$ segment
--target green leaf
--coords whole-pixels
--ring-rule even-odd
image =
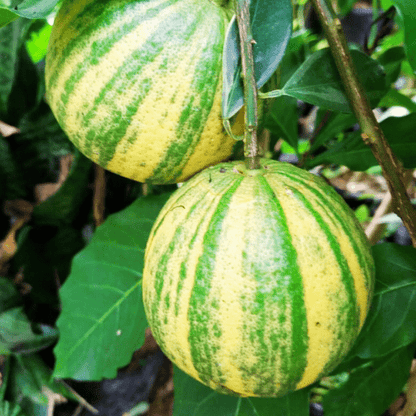
[[[37,225],[43,224],[54,225],[58,226],[64,224],[68,225],[72,223],[75,218],[79,213],[80,208],[83,204],[88,191],[89,177],[92,165],[91,161],[77,151],[68,177],[56,193],[42,203],[36,206],[33,211],[32,218]]]
[[[292,5],[290,0],[281,0],[277,2],[273,0],[250,0],[250,16],[253,38],[256,43],[253,47],[253,52],[255,64],[255,75],[258,88],[262,87],[271,76],[279,65],[291,36],[292,24]],[[240,47],[237,24],[234,16],[230,23],[225,40],[223,62],[223,89],[222,112],[224,119],[230,119],[243,105],[243,90],[241,82],[241,72]]]
[[[57,338],[57,332],[51,328],[47,327],[43,327],[45,334],[36,334],[33,332],[31,324],[23,311],[23,307],[15,307],[0,314],[0,354],[17,353],[27,353],[37,351],[51,345]]]
[[[398,10],[400,14],[403,25],[402,29],[404,30],[405,38],[405,44],[407,55],[408,60],[413,70],[416,71],[416,34],[415,30],[416,24],[416,6],[414,2],[406,0],[392,0],[392,2]]]
[[[26,196],[26,192],[23,179],[11,152],[10,147],[6,140],[0,136],[0,182],[4,188],[0,192],[4,194],[4,199],[9,200],[23,198]]]
[[[9,387],[8,391],[14,402],[16,402],[22,405],[22,398],[29,400],[38,404],[44,405],[48,405],[48,399],[42,388],[50,383],[50,372],[41,359],[36,354],[31,355],[12,357],[12,363],[10,372]]]
[[[25,416],[20,406],[16,404],[13,404],[7,401],[3,401],[1,402],[0,403],[0,414],[3,416]]]
[[[118,368],[128,363],[134,351],[139,348],[144,339],[144,332],[147,325],[142,302],[141,281],[145,246],[154,220],[170,194],[163,194],[158,196],[150,196],[137,199],[134,203],[124,210],[111,216],[98,228],[89,245],[74,258],[71,273],[60,292],[62,303],[62,311],[57,323],[60,333],[60,339],[55,349],[56,363],[53,376],[60,378],[70,378],[82,380],[99,380],[103,378],[114,378]]]
[[[0,0],[0,8],[5,8],[11,11],[17,15],[25,18],[32,19],[40,19],[48,17],[57,6],[60,0]]]
[[[4,356],[3,360],[0,363],[0,371],[2,383],[0,385],[0,403],[4,401],[6,394],[10,372],[11,362],[11,356]]]
[[[19,16],[6,9],[0,8],[0,28],[1,28],[12,22],[17,19],[18,19]]]
[[[380,107],[385,107],[400,106],[406,108],[410,112],[416,112],[416,103],[412,99],[393,88],[391,88],[388,92],[383,98],[380,102]]]
[[[286,83],[310,54],[311,49],[315,46],[312,45],[317,42],[318,38],[316,35],[312,34],[308,31],[303,30],[294,32],[290,40],[277,72],[280,79],[279,88],[286,84]]]
[[[8,389],[8,394],[13,402],[18,403],[28,415],[34,416],[34,409],[38,410],[38,406],[47,406],[49,402],[49,398],[46,394],[47,389],[55,393],[76,401],[82,404],[90,410],[91,406],[81,397],[62,381],[51,379],[52,372],[38,355],[34,354],[11,357],[10,375]]]
[[[296,98],[283,96],[284,97],[279,97],[274,100],[273,105],[266,117],[265,126],[268,129],[274,134],[287,141],[294,149],[298,150],[298,117],[297,102]]]
[[[387,76],[387,84],[390,85],[395,82],[400,74],[401,66],[403,61],[406,57],[405,49],[401,46],[397,46],[388,49],[381,55],[379,56],[378,61],[382,64]]]
[[[205,386],[180,370],[175,365],[174,370],[174,377],[175,399],[173,416],[212,416],[214,408],[216,414],[223,416],[309,416],[309,389],[303,389],[287,395],[281,398],[244,398],[220,394]]]
[[[21,304],[21,299],[20,295],[15,286],[9,279],[0,276],[0,314],[7,310],[17,306]]]
[[[369,220],[371,215],[369,207],[365,204],[362,204],[356,209],[354,213],[361,224]]]
[[[363,171],[378,164],[370,148],[366,145],[361,137],[361,130],[350,134],[342,141],[329,150],[321,154],[308,163],[308,168],[321,164],[333,163],[346,166],[355,171]],[[381,122],[380,125],[386,138],[397,157],[402,161],[405,168],[416,168],[416,143],[414,138],[416,127],[416,112],[407,116],[401,117],[390,117]]]
[[[388,356],[369,365],[353,372],[346,383],[339,388],[329,391],[323,398],[323,404],[325,416],[378,416],[384,412],[397,397],[400,393],[409,376],[409,372],[413,357],[413,348],[403,348]]]
[[[57,171],[59,168],[59,157],[69,154],[73,151],[73,146],[60,127],[46,103],[42,102],[36,110],[24,116],[18,125],[21,131],[21,133],[9,137],[10,146],[13,150],[13,157],[20,170],[28,188],[32,189],[36,184],[56,181]]]
[[[30,33],[30,38],[26,42],[26,47],[29,54],[33,62],[36,63],[40,62],[46,56],[48,44],[52,28],[45,20],[42,27],[37,30]]]
[[[329,110],[319,110],[318,113],[317,122],[315,128],[315,130],[317,133],[313,141],[311,148],[310,153],[312,153],[317,149],[356,123],[356,117],[352,114],[339,113],[329,112]],[[324,123],[321,128],[320,123]]]
[[[276,90],[275,95],[268,93],[272,96],[288,95],[311,104],[337,112],[350,113],[351,111],[335,62],[329,49],[328,48],[317,51],[306,60],[291,77],[281,90]],[[365,54],[356,50],[350,50],[352,59],[368,97],[372,106],[375,107],[383,96],[387,91],[386,76],[383,69],[379,63]]]
[[[69,273],[70,266],[73,256],[83,248],[85,243],[82,237],[82,231],[62,224],[59,228],[55,226],[38,226],[34,225],[24,227],[20,232],[17,239],[18,247],[17,251],[13,259],[13,265],[16,270],[24,270],[25,282],[31,286],[31,290],[28,296],[31,302],[37,304],[46,305],[54,311],[59,309],[59,303],[57,291],[57,279],[63,282]],[[54,314],[51,314],[49,323],[53,324],[55,319]]]
[[[21,44],[21,24],[19,21],[15,21],[7,27],[0,28],[0,117],[4,120],[7,113],[7,107],[9,96],[11,92],[16,75],[19,49]]]
[[[344,16],[350,12],[356,0],[338,0],[338,5],[340,12],[340,14]]]
[[[25,37],[22,36],[22,44],[19,50],[18,63],[18,68],[11,92],[10,93],[7,105],[7,110],[8,114],[6,120],[7,123],[20,127],[19,124],[23,116],[34,110],[39,105],[43,98],[43,84],[44,82],[40,72],[31,59],[23,43]],[[29,26],[27,28],[29,31]]]
[[[416,328],[414,324],[416,320],[416,249],[412,247],[401,246],[391,243],[386,243],[373,246],[373,254],[376,266],[376,285],[374,299],[368,317],[350,356],[354,355],[364,359],[371,359],[381,357],[397,349],[408,346],[416,341]]]

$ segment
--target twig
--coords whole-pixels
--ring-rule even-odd
[[[385,223],[380,222],[381,218],[392,211],[392,200],[390,192],[387,192],[368,226],[366,227],[365,232],[371,244],[375,244],[382,238],[387,227]],[[407,190],[411,186],[413,173],[412,171],[408,170],[405,175],[405,182]]]
[[[247,167],[250,169],[260,169],[260,159],[257,138],[257,89],[254,69],[253,46],[256,43],[252,36],[250,24],[249,0],[235,0],[236,16],[239,30],[241,47],[242,67],[244,86],[245,122],[244,147],[244,153],[246,160]]]
[[[397,416],[413,416],[416,411],[416,360],[413,360],[412,368],[411,369],[411,373],[407,383],[407,390],[406,394],[407,400],[403,410],[398,413]]]
[[[371,221],[367,227],[366,226],[365,232],[370,243],[373,245],[379,241],[382,237],[386,229],[386,224],[380,223],[380,219],[391,211],[392,204],[392,200],[390,192],[387,192],[378,208],[377,209]]]
[[[400,216],[411,237],[413,246],[416,247],[416,213],[407,194],[403,179],[403,168],[390,147],[374,115],[358,76],[350,54],[340,21],[337,17],[329,1],[325,0],[311,0],[314,6],[324,30],[344,86],[350,105],[360,125],[364,142],[369,146],[382,169],[383,175],[387,182],[392,198],[394,211]]]
[[[80,415],[82,410],[83,410],[83,406],[82,405],[78,405],[76,409],[75,410],[74,414],[71,416],[78,416]]]

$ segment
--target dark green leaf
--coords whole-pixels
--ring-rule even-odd
[[[117,369],[130,361],[133,352],[140,346],[144,339],[144,332],[147,325],[142,302],[141,279],[146,242],[152,225],[158,213],[168,198],[169,194],[139,198],[125,210],[111,216],[97,230],[88,246],[74,258],[71,273],[60,292],[62,303],[62,312],[57,323],[60,333],[60,339],[55,349],[56,361],[54,376],[60,378],[66,377],[84,380],[96,380],[115,377]]]
[[[0,314],[7,310],[17,306],[21,304],[21,299],[20,295],[15,286],[9,279],[0,276]]]
[[[32,218],[37,225],[46,224],[50,225],[71,224],[74,219],[78,214],[88,190],[89,179],[88,180],[92,165],[91,161],[84,156],[80,152],[76,152],[74,160],[72,164],[70,173],[65,181],[56,193],[45,201],[34,208]]]
[[[10,373],[11,361],[11,356],[4,356],[4,358],[0,363],[0,371],[2,383],[0,385],[0,404],[5,399],[8,382]]]
[[[298,32],[293,33],[281,62],[278,68],[278,73],[280,80],[278,87],[282,87],[291,77],[305,60],[310,53],[313,43],[317,42],[318,37],[307,31],[303,30]]]
[[[275,99],[271,109],[266,116],[265,127],[271,131],[274,134],[287,141],[294,149],[298,149],[298,119],[297,100],[292,97],[283,96]]]
[[[346,166],[355,171],[363,171],[378,164],[370,148],[366,145],[361,137],[361,132],[357,131],[349,135],[342,141],[329,150],[316,157],[307,167],[315,166],[320,164],[333,163]],[[402,162],[406,168],[416,168],[416,143],[415,139],[416,121],[416,112],[407,116],[401,117],[390,117],[381,122],[380,124],[385,136],[393,151]]]
[[[10,124],[18,126],[24,115],[34,110],[39,104],[43,98],[43,80],[36,66],[30,57],[23,43],[19,50],[18,63],[17,69],[18,68],[12,89],[10,93],[7,105],[7,117],[5,120]]]
[[[59,157],[66,155],[72,152],[73,146],[59,126],[49,108],[44,102],[35,111],[25,115],[18,126],[22,133],[14,135],[9,138],[9,143],[13,157],[26,182],[26,186],[31,189],[37,184],[49,182],[56,182],[59,174]]]
[[[316,52],[307,59],[292,76],[282,89],[277,91],[275,96],[282,95],[288,95],[317,106],[334,111],[348,113],[351,111],[340,77],[331,53],[329,49],[324,49]],[[351,50],[351,55],[362,83],[372,106],[375,107],[380,100],[387,91],[386,77],[383,68],[374,60],[363,53],[356,50]]]
[[[11,348],[11,352],[14,354],[32,354],[48,347],[57,341],[58,337],[58,332],[55,328],[45,325],[39,324],[41,325],[32,325],[37,329],[38,333],[34,333],[30,338],[25,339]]]
[[[404,49],[401,45],[396,47],[393,47],[386,50],[378,59],[378,60],[383,66],[386,73],[387,79],[387,84],[389,85],[396,81],[400,73],[402,61],[406,58],[406,54]]]
[[[7,107],[9,96],[11,92],[16,75],[17,68],[18,54],[21,43],[21,25],[19,21],[16,21],[6,27],[0,28],[0,117],[4,120],[7,113]]]
[[[57,340],[57,332],[51,328],[47,327],[41,327],[46,331],[42,334],[37,334],[33,332],[32,327],[27,317],[23,311],[23,307],[15,307],[0,314],[0,353],[6,354],[9,353],[25,353],[34,352],[47,347]]]
[[[291,393],[281,398],[244,398],[219,394],[195,380],[174,366],[174,382],[175,394],[174,411],[173,416],[212,416],[214,408],[217,415],[224,416],[309,416],[309,390],[305,389]]]
[[[36,354],[11,356],[10,381],[9,379],[8,393],[13,401],[19,404],[28,415],[34,416],[33,405],[43,406],[47,406],[50,399],[46,394],[48,389],[55,393],[79,402],[89,407],[81,397],[62,381],[53,380],[51,377],[52,372]]]
[[[341,15],[345,15],[350,12],[356,0],[338,0],[338,5],[340,12]]]
[[[413,357],[413,348],[403,348],[390,355],[352,373],[346,383],[339,388],[335,389],[324,395],[323,401],[325,416],[378,416],[384,412],[397,397],[401,391],[409,376],[409,372]]]
[[[318,113],[317,122],[315,127],[316,135],[314,138],[310,151],[312,153],[317,149],[326,143],[330,140],[335,138],[336,136],[355,124],[357,120],[353,114],[337,113],[330,112],[329,110],[320,110]]]
[[[406,0],[392,0],[392,2],[398,10],[401,16],[402,21],[404,26],[403,28],[405,37],[405,44],[407,55],[408,60],[413,70],[416,71],[416,33],[414,29],[416,26],[416,6],[414,2]]]
[[[0,137],[0,182],[3,189],[0,189],[0,195],[3,194],[4,199],[9,200],[21,198],[23,199],[26,195],[26,193],[23,179],[15,161],[11,152],[10,147],[7,142],[3,137]]]
[[[290,0],[281,0],[277,2],[273,0],[251,0],[250,9],[251,26],[253,37],[256,43],[253,47],[253,52],[255,64],[255,74],[258,88],[264,85],[279,65],[291,36],[292,22],[292,6]],[[224,46],[223,71],[223,91],[222,112],[225,119],[231,118],[243,106],[243,90],[241,82],[241,71],[240,48],[237,24],[234,17],[228,29]]]
[[[44,305],[50,308],[49,319],[48,323],[53,326],[57,311],[59,307],[57,280],[63,282],[69,273],[70,266],[73,256],[83,248],[85,244],[80,230],[67,226],[62,225],[61,227],[51,226],[37,226],[27,226],[21,230],[18,236],[18,248],[13,260],[13,265],[16,271],[24,270],[25,282],[31,286],[31,290],[28,296],[33,303],[37,304]]]
[[[388,92],[383,98],[380,103],[380,107],[385,107],[400,106],[406,108],[410,112],[416,112],[416,103],[409,97],[404,95],[396,89],[392,88]],[[388,111],[391,109],[387,110]]]
[[[12,363],[9,384],[9,394],[16,399],[23,396],[37,403],[47,405],[48,398],[42,393],[42,388],[46,381],[44,375],[48,373],[44,363],[35,354],[26,356],[12,357]]]
[[[404,347],[416,341],[416,328],[414,324],[416,320],[416,249],[412,247],[401,246],[390,243],[373,246],[373,253],[376,266],[376,285],[374,299],[367,320],[351,353],[363,359],[367,359],[380,357],[400,348]]]
[[[25,416],[20,406],[16,404],[13,404],[9,402],[5,401],[1,401],[0,404],[0,414],[3,416]]]
[[[0,8],[0,28],[1,28],[12,22],[18,18],[19,16],[6,9],[4,9]]]

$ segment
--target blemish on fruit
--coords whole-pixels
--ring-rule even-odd
[[[220,173],[225,173],[226,171],[226,169],[225,168],[221,168],[220,171]]]
[[[185,209],[185,206],[181,205],[178,205],[173,207],[167,212],[169,212],[177,208],[181,208]]]

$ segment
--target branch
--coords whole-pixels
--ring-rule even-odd
[[[249,0],[235,0],[236,15],[240,37],[244,90],[245,118],[244,153],[248,169],[260,169],[260,159],[257,138],[257,89],[254,70],[253,45],[255,42],[252,36],[250,25]]]
[[[340,22],[328,0],[311,0],[314,6],[324,30],[344,86],[351,107],[359,123],[362,133],[361,135],[365,143],[369,146],[382,169],[383,175],[387,182],[392,198],[394,210],[401,218],[411,237],[413,246],[416,247],[416,212],[407,194],[403,179],[403,168],[390,147],[375,117],[355,69]]]

